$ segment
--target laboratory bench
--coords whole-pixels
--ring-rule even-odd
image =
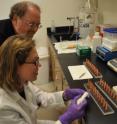
[[[70,73],[68,69],[68,66],[73,65],[82,65],[84,60],[86,59],[82,59],[77,56],[76,53],[72,53],[68,54],[61,54],[57,55],[59,61],[62,69],[63,69],[64,74],[70,88],[83,88],[84,90],[84,83],[87,83],[87,80],[73,80]],[[85,120],[86,120],[86,124],[107,124],[116,123],[117,121],[117,108],[116,108],[109,102],[113,109],[114,109],[115,113],[111,115],[102,115],[101,111],[99,109],[95,103],[92,99],[91,97],[89,100],[89,104],[87,110],[87,114]],[[96,65],[96,66],[100,71],[102,73],[103,77],[104,80],[107,81],[110,86],[117,85],[117,77],[116,73],[111,70],[107,67],[106,63],[102,62],[99,58],[97,58],[95,54],[92,54],[90,59],[92,63]],[[95,79],[94,80],[95,82]]]
[[[82,65],[86,58],[82,58],[77,55],[76,53],[62,54],[57,54],[57,52],[54,47],[54,43],[58,41],[57,40],[52,34],[48,33],[49,45],[52,50],[53,51],[49,50],[51,51],[49,52],[54,52],[54,57],[56,57],[57,62],[59,65],[61,76],[61,88],[58,90],[64,90],[64,85],[66,84],[67,85],[71,88],[81,88],[85,89],[84,86],[85,83],[87,83],[87,80],[73,80],[71,75],[68,69],[68,66],[78,65]],[[114,110],[114,113],[109,115],[103,115],[102,113],[92,98],[90,97],[88,101],[88,106],[86,111],[86,116],[84,117],[85,121],[86,124],[111,124],[111,123],[115,124],[117,121],[117,108],[115,108],[108,99],[106,99],[111,106]],[[106,64],[106,62],[104,62],[100,59],[93,53],[92,53],[90,58],[88,58],[99,70],[103,76],[102,80],[103,79],[104,80],[111,86],[117,85],[117,74],[110,69]],[[94,82],[98,80],[97,79],[93,79]],[[55,61],[54,63],[54,70],[55,68]],[[56,77],[55,74],[54,76]],[[59,81],[58,82],[59,84]],[[65,84],[64,83],[65,81]]]

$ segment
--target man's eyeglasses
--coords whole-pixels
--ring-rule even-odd
[[[36,66],[39,66],[40,64],[39,59],[36,60],[31,62],[25,62],[25,64],[32,64]]]
[[[39,23],[31,23],[27,22],[28,26],[31,28],[41,28],[43,26]]]
[[[28,20],[24,19],[23,22],[24,20],[25,24],[28,24],[26,25],[30,27],[28,28],[41,28],[42,27],[41,23],[31,22]]]

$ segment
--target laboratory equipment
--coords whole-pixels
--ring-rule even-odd
[[[99,79],[97,78],[102,78],[103,77],[99,70],[90,60],[86,59],[86,61],[82,63],[87,67],[87,68],[93,76],[94,78]]]
[[[102,41],[103,39],[102,46],[111,51],[117,51],[117,28],[105,28],[104,31],[104,39],[103,37]]]
[[[85,84],[84,85],[84,86],[89,93],[92,98],[104,116],[105,115],[109,115],[114,113],[114,110],[113,109],[107,101],[99,91],[92,81],[91,80],[87,80],[89,81]]]
[[[70,30],[71,26],[71,22],[73,19],[73,31],[70,37],[70,39],[73,39],[78,40],[79,38],[79,17],[67,17],[67,20],[71,21],[70,22],[69,28],[69,32],[67,33],[71,33],[71,28]]]
[[[110,39],[107,37],[103,37],[102,42],[102,46],[111,51],[117,51],[117,39]]]
[[[77,100],[77,104],[79,104],[83,102],[88,96],[89,98],[89,93],[88,92],[84,92],[82,96]]]
[[[99,80],[101,81],[95,82],[95,84],[100,90],[110,101],[117,109],[117,95],[113,90],[107,83],[107,82],[103,80]]]
[[[51,22],[51,32],[54,33],[56,32],[55,23],[55,21],[53,19]]]
[[[110,60],[107,62],[107,64],[113,71],[117,72],[117,58]]]
[[[108,61],[112,59],[117,58],[117,51],[112,51],[114,52],[109,51],[109,50],[102,46],[98,46],[96,49],[96,53],[97,57],[98,57],[104,61]]]
[[[97,46],[101,46],[102,40],[102,38],[99,34],[99,32],[95,32],[95,33],[92,39],[92,49],[93,53],[96,53],[96,50]]]
[[[93,35],[95,30],[95,27],[97,23],[97,5],[96,4],[98,3],[94,2],[97,0],[85,0],[85,2],[83,6],[81,8],[79,14],[79,28],[80,36],[81,38],[85,38],[89,35]]]
[[[113,39],[117,39],[117,28],[105,28],[104,31],[104,37],[106,37],[113,40]]]
[[[117,94],[117,86],[113,86],[112,88],[115,93]]]
[[[83,46],[77,45],[76,48],[76,52],[78,56],[83,57],[90,57],[91,53],[91,48],[87,46]]]

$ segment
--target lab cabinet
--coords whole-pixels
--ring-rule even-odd
[[[50,81],[54,81],[53,82],[57,91],[63,90],[67,88],[68,86],[68,84],[63,73],[57,57],[57,55],[55,51],[54,46],[52,43],[51,39],[49,38],[48,37],[49,50],[50,60],[49,58],[50,63],[49,61],[50,65],[49,64],[50,68],[50,72],[49,73]]]

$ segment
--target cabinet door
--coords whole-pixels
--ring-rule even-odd
[[[57,91],[59,91],[65,89],[67,86],[68,88],[67,82],[65,80],[64,76],[62,72],[61,67],[58,60],[57,55],[53,46],[50,42],[49,44],[49,48],[50,58],[50,81],[53,81]]]

